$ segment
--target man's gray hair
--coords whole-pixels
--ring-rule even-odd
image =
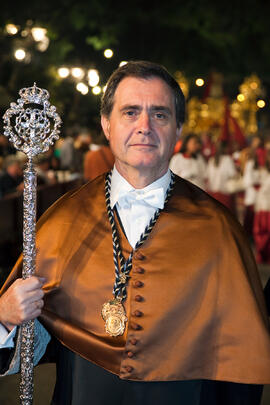
[[[133,77],[147,80],[156,77],[164,81],[170,88],[174,97],[177,127],[180,128],[184,121],[185,115],[185,99],[182,90],[177,82],[164,67],[158,64],[146,61],[131,61],[115,70],[109,79],[107,85],[106,90],[102,98],[100,113],[106,117],[109,118],[113,108],[115,91],[122,80],[127,77]]]

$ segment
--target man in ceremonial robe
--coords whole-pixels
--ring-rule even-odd
[[[270,384],[270,350],[269,327],[262,289],[255,262],[241,227],[225,208],[199,188],[189,182],[174,175],[167,168],[184,120],[184,97],[177,83],[163,67],[149,62],[130,62],[115,71],[109,81],[101,106],[101,123],[115,158],[115,166],[112,173],[100,176],[77,190],[69,192],[51,207],[39,221],[37,236],[37,274],[29,279],[21,280],[21,258],[3,287],[0,301],[1,341],[0,365],[2,376],[19,371],[18,358],[20,330],[16,327],[25,321],[36,317],[35,363],[52,359],[57,364],[57,378],[52,404],[69,404],[174,405],[180,403],[184,405],[259,405],[263,384]]]

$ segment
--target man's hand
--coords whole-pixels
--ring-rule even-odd
[[[22,279],[17,279],[0,298],[0,322],[10,331],[17,325],[19,325],[29,320],[34,319],[41,314],[41,310],[44,304],[43,299],[44,294],[42,287],[46,280],[43,278],[33,276],[24,280]]]

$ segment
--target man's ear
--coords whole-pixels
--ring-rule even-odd
[[[110,120],[106,117],[103,115],[101,117],[101,125],[105,136],[108,141],[109,141],[110,137]]]

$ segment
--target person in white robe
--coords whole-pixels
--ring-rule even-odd
[[[252,238],[253,236],[254,214],[254,206],[256,199],[257,194],[260,186],[261,178],[260,168],[256,157],[248,160],[245,166],[243,177],[243,184],[245,192],[244,195],[244,204],[245,208],[244,221],[243,225],[249,237]]]
[[[264,167],[260,169],[260,187],[257,193],[255,202],[254,211],[255,209],[253,232],[254,240],[256,251],[256,258],[258,263],[270,264],[270,151],[268,151],[266,158],[266,162]]]
[[[233,194],[229,185],[229,181],[236,180],[238,176],[237,170],[234,163],[233,158],[229,155],[228,151],[228,147],[226,143],[220,142],[218,146],[216,155],[210,158],[207,165],[207,189],[208,193],[230,209],[235,214],[235,199]]]
[[[174,173],[183,178],[188,180],[202,189],[206,189],[206,163],[200,152],[201,145],[198,138],[196,134],[189,134],[183,141],[180,151],[171,158],[170,164],[170,168]]]

